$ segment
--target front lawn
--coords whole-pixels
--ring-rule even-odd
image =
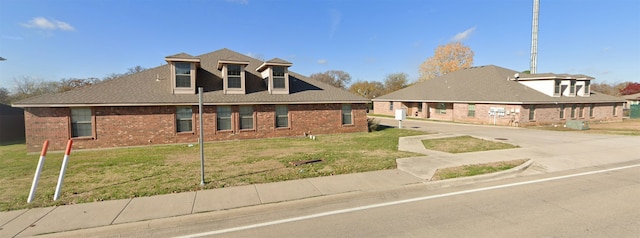
[[[52,202],[63,153],[48,153],[39,183],[35,201],[30,204],[26,203],[39,155],[27,155],[25,144],[20,144],[0,146],[0,211],[12,210],[24,208],[79,203],[154,195],[242,185],[273,182],[303,178],[362,172],[396,168],[395,159],[417,155],[409,152],[401,152],[397,150],[399,137],[419,135],[424,133],[415,131],[390,128],[375,132],[326,135],[318,135],[315,141],[302,137],[217,142],[205,143],[205,187],[200,186],[200,161],[198,145],[171,145],[83,151],[72,151],[64,181],[61,199],[57,202]],[[321,159],[323,162],[294,166],[290,162]]]

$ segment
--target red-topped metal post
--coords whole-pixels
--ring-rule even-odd
[[[48,148],[49,142],[48,140],[45,140],[41,153],[34,177],[31,188],[28,198],[27,202],[30,203],[34,200],[36,190],[39,179],[45,159]]]
[[[53,201],[58,200],[60,197],[60,193],[62,186],[66,169],[67,164],[70,154],[73,141],[69,140],[66,148],[65,153],[61,167],[61,168],[54,196]]]

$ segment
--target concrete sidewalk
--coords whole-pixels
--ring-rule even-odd
[[[398,169],[287,181],[276,183],[260,184],[128,199],[50,207],[18,210],[0,213],[0,237],[24,237],[66,231],[163,218],[295,200],[314,197],[357,192],[380,191],[429,182],[436,169],[455,166],[518,159],[532,159],[530,163],[496,174],[442,181],[446,183],[483,179],[493,179],[501,175],[512,175],[532,165],[525,173],[544,173],[640,159],[640,137],[628,137],[601,135],[570,134],[573,138],[567,139],[568,134],[564,133],[519,129],[464,125],[445,125],[438,123],[415,121],[408,121],[403,123],[413,129],[440,132],[436,134],[401,138],[398,149],[422,154],[426,156],[398,159]],[[469,135],[485,139],[500,138],[509,138],[506,142],[522,146],[516,149],[454,154],[425,150],[420,140],[454,136]],[[390,120],[387,124],[392,125],[398,122]],[[612,151],[616,154],[615,158],[611,157]]]
[[[19,210],[0,213],[0,237],[26,237],[41,234],[81,229],[177,216],[273,203],[344,193],[364,191],[386,190],[423,182],[423,180],[399,170],[384,170],[370,172],[294,180],[276,183],[259,184],[208,190],[118,200]]]

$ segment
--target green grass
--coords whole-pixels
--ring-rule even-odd
[[[494,150],[505,149],[518,148],[518,146],[513,145],[505,143],[491,141],[479,139],[469,136],[461,136],[457,137],[438,139],[431,139],[423,140],[422,142],[426,149],[433,150],[441,151],[451,153],[461,153]]]
[[[282,181],[286,180],[388,169],[396,168],[395,159],[416,155],[408,152],[397,151],[399,137],[424,134],[420,132],[390,128],[369,133],[357,133],[326,135],[318,135],[316,141],[305,138],[284,138],[215,142],[205,144],[205,176],[206,184],[203,189],[200,185],[200,159],[198,146],[172,145],[84,151],[73,151],[70,157],[60,200],[56,203],[52,200],[63,155],[62,153],[48,153],[43,169],[34,203],[26,203],[39,155],[26,155],[26,145],[20,144],[0,146],[0,211],[12,210],[24,208],[109,200],[242,185]],[[322,162],[292,167],[289,162],[321,158]]]
[[[526,162],[528,159],[521,159],[523,160],[501,161],[503,162],[487,163],[483,164],[467,165],[442,169],[437,170],[431,180],[437,180],[450,179],[454,178],[472,176],[491,173],[507,170],[518,166]]]

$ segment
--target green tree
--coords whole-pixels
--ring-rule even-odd
[[[364,97],[368,99],[372,99],[379,96],[383,95],[384,91],[384,86],[382,83],[375,81],[358,81],[354,83],[349,87],[349,91],[353,93]]]
[[[409,85],[408,80],[408,76],[406,73],[398,72],[400,73],[396,73],[388,74],[386,77],[384,81],[384,90],[385,94],[387,94],[398,90],[406,87]]]

